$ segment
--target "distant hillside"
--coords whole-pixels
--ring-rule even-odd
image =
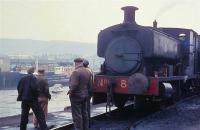
[[[61,41],[43,41],[39,40],[23,39],[0,39],[0,53],[3,54],[9,55],[18,54],[37,55],[44,54],[63,54],[70,53],[68,54],[87,55],[96,55],[96,44],[84,43],[79,42]]]

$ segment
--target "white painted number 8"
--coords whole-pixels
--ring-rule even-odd
[[[121,80],[121,88],[126,88],[127,86],[126,80]]]

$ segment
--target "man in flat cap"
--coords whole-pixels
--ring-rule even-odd
[[[30,108],[32,109],[35,114],[38,121],[41,129],[43,130],[47,130],[48,129],[46,124],[45,117],[44,113],[38,102],[38,96],[37,81],[36,77],[33,75],[34,71],[34,67],[32,67],[27,70],[28,74],[22,78],[19,82],[17,87],[18,93],[17,101],[21,101],[22,102],[21,105],[22,112],[21,115],[20,130],[25,130],[27,129],[28,119]]]
[[[89,96],[88,91],[88,86],[91,82],[91,74],[83,65],[83,59],[81,58],[77,58],[74,60],[75,64],[75,69],[70,77],[69,86],[69,92],[68,92],[71,104],[72,112],[72,116],[74,124],[75,130],[89,130],[89,121],[87,109],[87,101]]]

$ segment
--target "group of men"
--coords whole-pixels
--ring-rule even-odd
[[[71,104],[72,114],[75,130],[89,130],[90,118],[90,99],[92,95],[93,76],[93,74],[91,70],[88,67],[89,62],[86,60],[81,59],[83,58],[77,58],[74,60],[75,64],[75,69],[72,74],[70,78],[69,85],[69,92],[68,92]]]
[[[51,98],[49,91],[48,83],[46,79],[44,79],[44,75],[45,71],[42,69],[38,70],[37,76],[33,75],[35,69],[33,68],[35,67],[32,67],[27,70],[28,74],[22,78],[19,82],[17,87],[18,93],[17,101],[21,101],[21,110],[22,108],[21,115],[20,130],[25,130],[27,129],[28,119],[30,108],[31,108],[34,114],[33,115],[33,123],[35,127],[35,128],[39,128],[43,130],[48,130],[47,124],[46,123],[46,119],[48,102]]]
[[[27,70],[28,74],[22,78],[19,82],[17,87],[18,93],[17,101],[21,101],[21,110],[22,108],[21,115],[20,130],[25,130],[27,129],[28,119],[30,108],[31,108],[34,114],[33,115],[33,123],[35,128],[39,128],[42,130],[48,130],[49,128],[46,123],[47,110],[48,102],[51,98],[49,91],[48,83],[46,79],[44,79],[44,71],[43,69],[39,70],[36,76],[32,73],[34,73],[34,69],[32,66],[28,71]],[[89,130],[90,118],[90,101],[92,94],[93,77],[93,73],[89,67],[88,68],[89,63],[86,59],[78,58],[77,57],[74,61],[75,65],[75,69],[72,73],[70,77],[69,86],[69,90],[67,93],[69,96],[71,104],[72,114],[75,130]]]
[[[37,76],[33,75],[35,69],[33,68],[35,67],[32,67],[27,70],[28,74],[22,78],[19,82],[17,87],[18,93],[17,101],[21,101],[21,110],[22,108],[21,115],[20,130],[26,130],[28,122],[28,118],[30,109],[31,108],[34,113],[33,117],[33,121],[34,125],[36,128],[40,127],[40,129],[45,130],[49,129],[48,128],[46,122],[45,116],[47,113],[48,98],[50,101],[51,97],[51,94],[50,96],[47,80],[44,79],[44,71],[43,69],[39,70]]]

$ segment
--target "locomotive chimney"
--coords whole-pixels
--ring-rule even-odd
[[[157,22],[158,21],[154,20],[153,25],[154,28],[157,28]]]
[[[139,9],[138,8],[133,6],[126,6],[121,8],[123,11],[124,9],[124,23],[136,23],[135,20],[135,11]]]

